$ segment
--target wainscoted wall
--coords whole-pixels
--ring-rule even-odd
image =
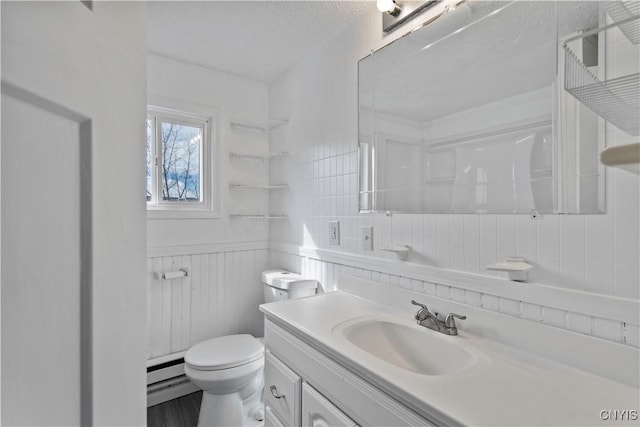
[[[639,347],[640,249],[640,184],[637,177],[623,171],[607,170],[606,215],[546,215],[534,219],[527,215],[358,215],[357,61],[394,37],[381,38],[379,12],[373,12],[334,41],[310,55],[268,87],[251,82],[243,86],[242,79],[150,54],[150,93],[221,108],[220,149],[221,220],[153,220],[148,223],[148,247],[148,260],[149,326],[149,359],[156,359],[180,352],[204,338],[235,332],[247,332],[262,335],[262,320],[256,308],[263,298],[259,272],[268,267],[281,267],[316,278],[325,292],[335,289],[338,274],[347,273],[399,287],[414,289],[447,301],[451,300],[630,346]],[[526,257],[534,266],[528,285],[509,282],[503,274],[486,272],[484,265],[514,255]],[[263,201],[248,194],[229,193],[229,183],[255,181],[259,183],[289,183],[289,191],[273,192]],[[238,163],[229,159],[228,152],[289,152],[291,156],[269,164]],[[228,213],[250,213],[250,207],[288,215],[288,220],[271,222],[229,221]],[[229,130],[230,120],[260,125],[268,118],[288,120],[268,135]],[[191,278],[168,282],[152,280],[152,271],[173,271],[187,265],[192,268]],[[381,248],[396,242],[412,246],[408,262],[400,262]],[[341,244],[330,246],[328,228],[329,220],[340,220]],[[361,227],[373,226],[373,252],[361,249]],[[627,136],[608,127],[608,145],[631,142]],[[210,84],[214,89],[200,90]]]
[[[266,153],[268,149],[268,132],[232,127],[231,122],[266,128],[268,121],[267,84],[153,54],[148,54],[148,102],[164,108],[195,109],[201,107],[218,112],[219,122],[216,131],[219,143],[217,162],[214,166],[215,185],[219,192],[220,214],[218,218],[183,218],[147,219],[147,291],[149,306],[147,315],[148,333],[148,358],[151,364],[177,358],[192,345],[209,338],[234,333],[248,333],[263,336],[262,318],[257,307],[264,297],[259,275],[267,266],[268,222],[258,220],[230,220],[229,214],[267,213],[269,206],[268,194],[261,191],[230,191],[230,184],[267,184],[270,163],[250,160],[231,159],[229,153]],[[168,281],[153,279],[153,272],[176,271],[184,267],[190,268],[190,277]]]
[[[253,242],[233,245],[209,245],[149,250],[147,262],[148,316],[148,359],[159,361],[175,358],[191,346],[206,339],[229,334],[247,333],[257,336],[263,336],[263,319],[257,308],[263,300],[263,290],[260,280],[260,274],[267,266],[268,255],[266,242]],[[189,277],[171,280],[158,280],[153,277],[154,272],[178,271],[183,268],[189,269]]]
[[[637,301],[596,295],[589,293],[533,284],[514,283],[499,279],[417,265],[413,265],[346,254],[335,251],[310,248],[299,248],[293,245],[271,243],[268,262],[319,280],[323,291],[337,290],[338,275],[347,274],[372,280],[388,285],[424,293],[442,300],[444,306],[448,300],[466,304],[474,308],[488,310],[611,341],[635,347],[640,347],[638,338],[640,334],[638,318],[639,306]],[[414,314],[408,301],[408,316]],[[526,288],[526,299],[520,297]],[[431,307],[437,312],[439,307]]]
[[[358,125],[357,61],[391,40],[381,37],[379,13],[373,11],[333,42],[309,54],[306,58],[269,86],[269,109],[271,115],[288,118],[287,131],[271,135],[270,151],[290,151],[299,159],[291,169],[271,169],[271,179],[291,183],[291,192],[282,200],[272,200],[285,208],[289,221],[272,224],[270,230],[271,263],[314,276],[328,289],[333,289],[338,272],[348,272],[397,286],[416,288],[440,298],[461,301],[475,306],[638,347],[639,338],[640,260],[640,181],[636,175],[616,169],[606,169],[606,213],[602,215],[515,215],[469,214],[407,215],[359,214],[357,169]],[[524,257],[535,266],[528,284],[509,283],[504,274],[485,271],[485,265],[513,255]],[[406,244],[412,248],[407,262],[398,261],[382,248],[391,244]],[[607,125],[607,145],[616,145],[634,142],[629,135]],[[329,243],[328,221],[340,221],[340,244],[334,246]],[[362,249],[361,235],[363,226],[373,226],[373,251]],[[617,60],[637,64],[638,58],[636,53],[617,56]]]

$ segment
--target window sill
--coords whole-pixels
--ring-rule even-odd
[[[151,208],[147,208],[147,220],[156,219],[220,219],[220,213],[207,209],[173,209]]]

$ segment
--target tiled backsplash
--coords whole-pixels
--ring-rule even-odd
[[[354,267],[348,263],[361,264],[357,257],[342,256],[341,263],[325,261],[312,249],[306,254],[295,253],[295,247],[284,245],[274,245],[269,254],[269,265],[280,266],[318,280],[323,291],[336,290],[338,274],[346,274],[371,280],[400,288],[409,289],[442,299],[463,303],[475,308],[493,311],[547,325],[636,347],[640,346],[639,340],[640,332],[637,319],[634,323],[618,319],[606,318],[591,315],[583,309],[579,312],[556,308],[497,295],[489,289],[485,292],[422,280],[388,272],[390,263],[379,263],[379,268],[375,269]],[[616,317],[615,309],[608,317]],[[514,284],[514,286],[528,286],[525,284]],[[575,297],[581,297],[579,292]]]
[[[640,179],[628,172],[607,169],[606,215],[544,215],[534,218],[530,215],[456,214],[394,215],[358,213],[358,142],[357,61],[385,42],[379,33],[379,12],[373,12],[336,40],[310,55],[268,87],[263,83],[247,84],[243,79],[150,55],[149,93],[199,104],[218,103],[223,125],[220,136],[221,219],[148,221],[148,247],[166,248],[166,256],[174,255],[169,247],[269,240],[269,266],[284,267],[317,278],[327,291],[335,288],[337,275],[343,272],[448,300],[638,347],[640,333],[637,309],[640,296]],[[229,182],[289,183],[290,190],[269,193],[268,200],[250,200],[262,209],[289,215],[287,221],[262,222],[228,221],[228,214],[245,206],[248,201],[228,191]],[[527,285],[508,282],[504,273],[486,272],[485,265],[515,255],[524,257],[534,266]],[[232,150],[290,152],[290,156],[261,168],[230,160],[227,153]],[[229,130],[228,121],[241,119],[249,123],[266,122],[267,110],[271,118],[288,120],[268,135],[253,136]],[[394,255],[381,249],[394,243],[412,247],[407,262],[396,261]],[[607,138],[610,145],[632,142],[627,135],[609,126]],[[328,221],[340,221],[340,244],[335,246],[329,243]],[[362,227],[373,227],[373,250],[362,250]],[[165,87],[183,87],[181,91],[164,93]],[[255,100],[247,110],[246,100],[250,98]],[[238,96],[240,86],[247,96]],[[435,280],[446,276],[450,281]]]
[[[271,170],[277,181],[290,182],[293,203],[283,203],[292,222],[271,225],[270,241],[298,243],[302,246],[341,250],[349,253],[393,260],[394,255],[380,249],[393,244],[402,244],[411,246],[409,262],[475,273],[504,277],[503,273],[486,272],[485,266],[510,256],[524,257],[535,267],[530,276],[531,281],[573,289],[637,300],[640,296],[640,180],[629,172],[607,169],[606,204],[607,213],[602,215],[543,215],[473,214],[358,214],[357,138],[337,137],[335,143],[316,142],[294,146],[286,139],[272,141],[272,149],[296,151],[297,165],[289,169]],[[341,241],[338,247],[329,245],[328,221],[340,220]],[[373,251],[362,250],[361,228],[370,225],[374,228]]]
[[[281,265],[318,278],[329,289],[335,286],[336,272],[353,269],[355,274],[397,286],[414,286],[432,295],[582,333],[639,346],[638,314],[623,319],[616,314],[616,304],[637,309],[640,296],[640,182],[636,175],[610,168],[606,172],[606,213],[601,215],[551,215],[475,214],[391,215],[358,213],[358,126],[357,61],[388,41],[379,32],[379,13],[372,12],[333,42],[309,55],[269,86],[269,112],[272,117],[288,117],[287,129],[270,136],[270,151],[290,151],[295,161],[290,168],[271,168],[272,181],[290,182],[291,190],[286,199],[271,201],[285,209],[290,221],[270,225],[271,265]],[[485,265],[513,255],[526,258],[533,266],[528,285],[509,283],[504,274],[485,271]],[[437,271],[468,278],[464,286],[442,285],[416,273],[422,269],[429,272]],[[394,255],[381,249],[391,244],[403,244],[412,247],[407,262],[396,261]],[[628,135],[607,125],[607,144],[614,145],[634,142]],[[328,221],[340,221],[340,245],[329,245]],[[362,229],[373,226],[373,251],[362,249]],[[393,274],[374,268],[376,264],[393,265]],[[555,297],[562,292],[566,293],[563,307],[557,307]],[[585,303],[578,309],[570,304],[572,296]],[[534,302],[529,297],[533,288],[540,291]],[[604,313],[598,308],[603,304],[612,307]],[[496,287],[501,285],[504,291],[496,294]],[[327,259],[327,252],[338,254]]]

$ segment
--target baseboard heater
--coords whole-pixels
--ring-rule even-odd
[[[200,390],[190,382],[184,373],[184,358],[180,358],[175,360],[170,361],[153,366],[147,368],[147,407],[150,407]]]

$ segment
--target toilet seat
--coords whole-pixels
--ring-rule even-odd
[[[261,358],[264,356],[264,347],[262,343],[252,336],[248,334],[239,334],[214,338],[202,342],[189,349],[185,355],[184,359],[186,365],[193,369],[206,371],[223,370],[248,364]]]

